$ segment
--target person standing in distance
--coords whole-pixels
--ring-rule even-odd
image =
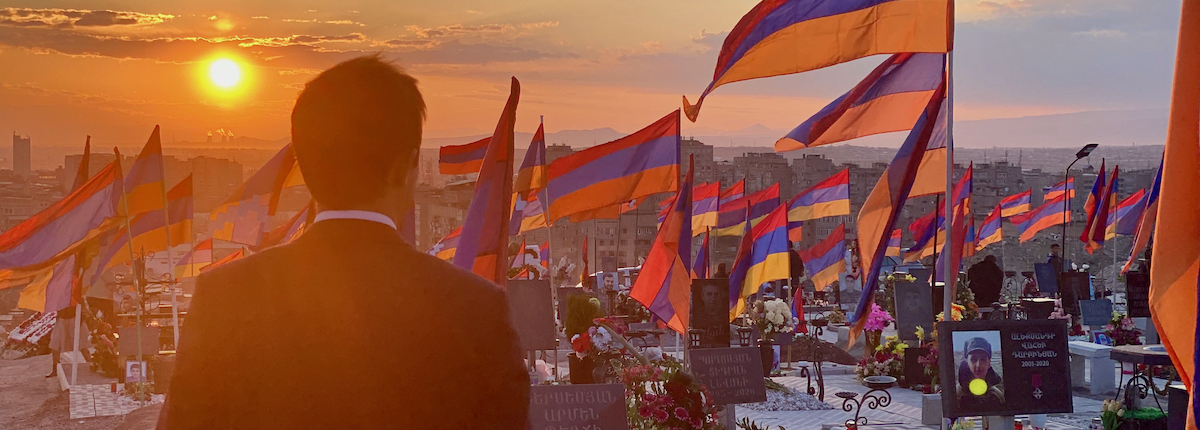
[[[504,293],[497,285],[417,250],[402,240],[395,226],[411,211],[426,106],[414,78],[375,55],[341,62],[306,84],[292,111],[292,138],[298,162],[319,211],[312,226],[293,243],[272,248],[201,275],[183,330],[177,361],[158,429],[318,429],[341,428],[450,429],[526,429],[530,387]]]

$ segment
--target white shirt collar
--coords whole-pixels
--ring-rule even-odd
[[[353,219],[369,221],[380,223],[388,226],[393,229],[397,229],[395,222],[389,217],[383,214],[377,212],[358,210],[326,210],[318,213],[314,219],[314,224],[325,220],[342,219]]]

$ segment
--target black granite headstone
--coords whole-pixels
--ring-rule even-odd
[[[926,333],[932,333],[934,318],[933,300],[931,296],[931,288],[929,284],[924,282],[897,282],[895,286],[894,298],[895,302],[897,331],[901,340],[916,340],[916,330],[918,326],[923,327]]]
[[[1090,300],[1089,274],[1084,272],[1066,272],[1061,275],[1062,284],[1059,289],[1060,294],[1064,311],[1072,315],[1080,315],[1080,309],[1078,303],[1081,300]]]
[[[1051,295],[1058,293],[1058,277],[1059,273],[1055,271],[1054,267],[1048,263],[1034,263],[1034,269],[1035,277],[1039,290],[1042,294]]]
[[[700,348],[721,348],[730,346],[730,330],[728,305],[729,301],[729,295],[728,279],[723,278],[719,279],[694,279],[691,285],[692,293],[691,324],[693,329],[703,330],[700,340]]]
[[[1096,326],[1102,326],[1108,323],[1112,319],[1113,305],[1111,301],[1107,299],[1099,300],[1085,300],[1079,301],[1083,325]]]
[[[966,416],[998,416],[1032,414],[1071,413],[1073,409],[1067,333],[1067,327],[1063,320],[981,320],[943,323],[939,325],[939,353],[943,409],[943,416],[950,418]],[[981,355],[989,360],[977,361],[969,358]]]
[[[506,289],[506,295],[510,311],[510,320],[517,334],[522,350],[529,351],[555,349],[557,345],[553,302],[549,280],[509,280]]]
[[[627,413],[624,394],[624,386],[620,384],[587,384],[585,385],[540,385],[532,386],[530,391],[529,428],[533,430],[564,429],[628,429]]]
[[[766,395],[760,351],[758,348],[714,348],[710,349],[696,349],[689,352],[692,371],[713,396],[715,404],[721,405],[762,402],[766,400]]]
[[[1126,274],[1126,293],[1128,308],[1128,315],[1131,317],[1150,317],[1149,302],[1149,275],[1145,273],[1131,272]]]

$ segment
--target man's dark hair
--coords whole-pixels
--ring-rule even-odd
[[[994,255],[988,255],[984,257],[984,261],[991,263],[995,263],[997,259],[996,258]]]
[[[1050,247],[1051,249],[1060,248],[1060,245],[1058,244],[1051,244]]]
[[[297,99],[291,118],[291,132],[298,162],[312,196],[322,205],[332,209],[346,209],[381,198],[389,186],[388,175],[398,162],[415,162],[421,141],[425,105],[414,78],[375,54],[345,61],[323,72],[307,84]]]

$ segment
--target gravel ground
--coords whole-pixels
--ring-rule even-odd
[[[767,401],[758,403],[738,405],[743,407],[759,411],[795,411],[818,410],[830,410],[834,409],[832,406],[820,401],[813,396],[796,390],[789,387],[786,392],[772,389],[767,389]]]

